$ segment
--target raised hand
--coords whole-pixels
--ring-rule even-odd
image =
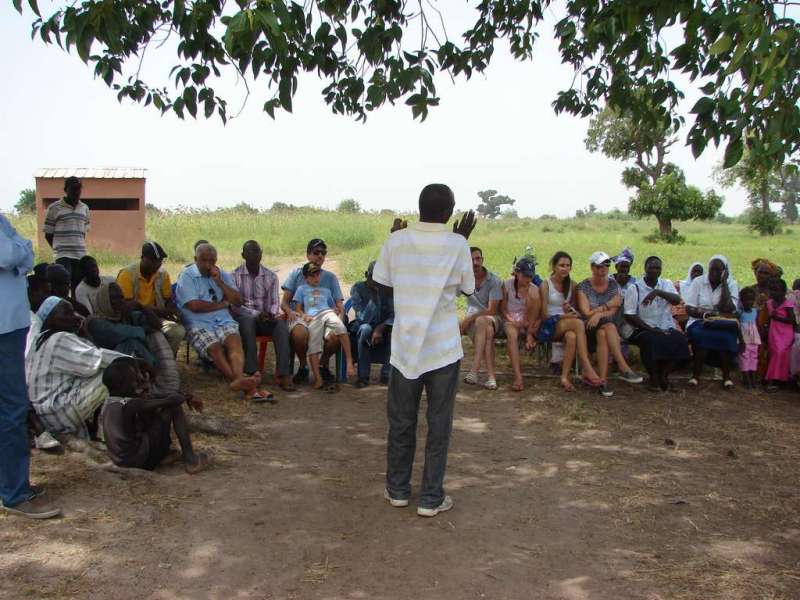
[[[459,234],[468,239],[474,229],[476,224],[475,215],[473,210],[469,210],[468,212],[462,215],[460,221],[458,218],[453,225],[453,232]]]
[[[396,231],[407,228],[408,224],[406,220],[399,218],[395,218],[392,226],[389,233],[393,233]]]

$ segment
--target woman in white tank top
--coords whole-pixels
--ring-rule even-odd
[[[561,384],[565,391],[574,391],[575,389],[570,379],[570,371],[577,352],[583,374],[583,382],[593,387],[600,387],[604,382],[597,374],[590,362],[584,324],[571,304],[574,294],[574,284],[570,278],[572,259],[566,252],[558,251],[550,261],[552,275],[541,284],[540,291],[543,327],[548,318],[559,315],[551,341],[562,341],[564,345],[564,354],[562,363]]]

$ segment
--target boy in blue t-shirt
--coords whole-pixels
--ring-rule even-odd
[[[303,266],[302,271],[306,283],[297,287],[292,301],[293,307],[302,317],[308,326],[309,332],[308,355],[309,361],[314,378],[314,388],[319,389],[323,387],[323,380],[320,373],[320,359],[323,349],[325,335],[327,331],[332,331],[339,339],[346,358],[347,370],[348,377],[354,376],[355,371],[348,334],[344,325],[334,311],[336,304],[330,290],[320,286],[321,268],[316,264],[309,262]],[[335,384],[326,387],[327,391],[335,391]]]

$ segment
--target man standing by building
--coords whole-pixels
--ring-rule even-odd
[[[458,293],[473,294],[475,284],[469,247],[466,241],[475,225],[472,210],[448,232],[446,224],[452,216],[455,204],[453,192],[444,184],[430,184],[422,190],[419,200],[420,222],[406,228],[397,219],[392,234],[384,244],[373,272],[374,282],[393,289],[395,315],[390,362],[392,366],[389,385],[387,411],[389,426],[387,445],[387,465],[385,497],[394,507],[408,506],[411,489],[410,482],[416,444],[417,419],[422,390],[426,388],[428,432],[425,451],[425,463],[417,512],[419,516],[432,517],[453,507],[453,499],[445,495],[443,486],[460,365],[463,354],[455,301]]]
[[[149,241],[144,243],[142,247],[140,261],[132,264],[120,271],[117,276],[117,283],[120,287],[126,300],[137,302],[143,306],[151,309],[162,321],[161,330],[175,354],[186,334],[185,328],[178,322],[179,318],[178,309],[172,296],[171,282],[169,273],[161,268],[163,262],[167,255],[163,248],[156,242]]]
[[[20,237],[6,218],[0,214],[0,295],[4,303],[4,309],[0,314],[0,356],[2,360],[3,375],[0,379],[0,499],[6,512],[31,518],[42,519],[60,515],[60,509],[48,505],[42,497],[43,490],[30,487],[29,478],[30,453],[26,423],[29,405],[25,376],[25,350],[27,334],[30,323],[30,310],[26,289],[26,275],[33,265],[34,256],[31,242]]]
[[[86,253],[86,245],[85,238],[90,226],[89,209],[87,205],[80,200],[82,188],[81,182],[77,177],[71,176],[66,179],[64,185],[65,197],[55,202],[48,207],[45,218],[43,230],[47,241],[54,251],[55,262],[62,265],[70,273],[72,296],[82,277],[79,261]]]
[[[263,253],[258,241],[250,240],[243,245],[242,256],[245,262],[233,271],[232,277],[242,297],[242,305],[233,308],[232,313],[239,326],[239,330],[245,355],[244,373],[251,376],[258,371],[258,354],[256,339],[258,335],[271,336],[276,356],[276,370],[281,388],[287,391],[294,391],[291,379],[291,352],[287,322],[283,317],[280,305],[280,287],[277,275],[272,271],[261,265]]]

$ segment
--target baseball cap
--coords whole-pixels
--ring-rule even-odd
[[[327,250],[327,246],[323,239],[315,238],[309,241],[307,245],[307,254],[310,254],[314,249],[321,248]]]
[[[610,263],[610,258],[608,254],[602,251],[596,251],[590,256],[589,261],[590,265],[600,265],[604,263]]]
[[[304,277],[320,272],[322,269],[318,265],[308,262],[304,264],[302,269],[302,273]]]
[[[514,269],[515,271],[520,273],[525,276],[533,278],[535,274],[535,262],[527,257],[523,257],[516,262]]]

